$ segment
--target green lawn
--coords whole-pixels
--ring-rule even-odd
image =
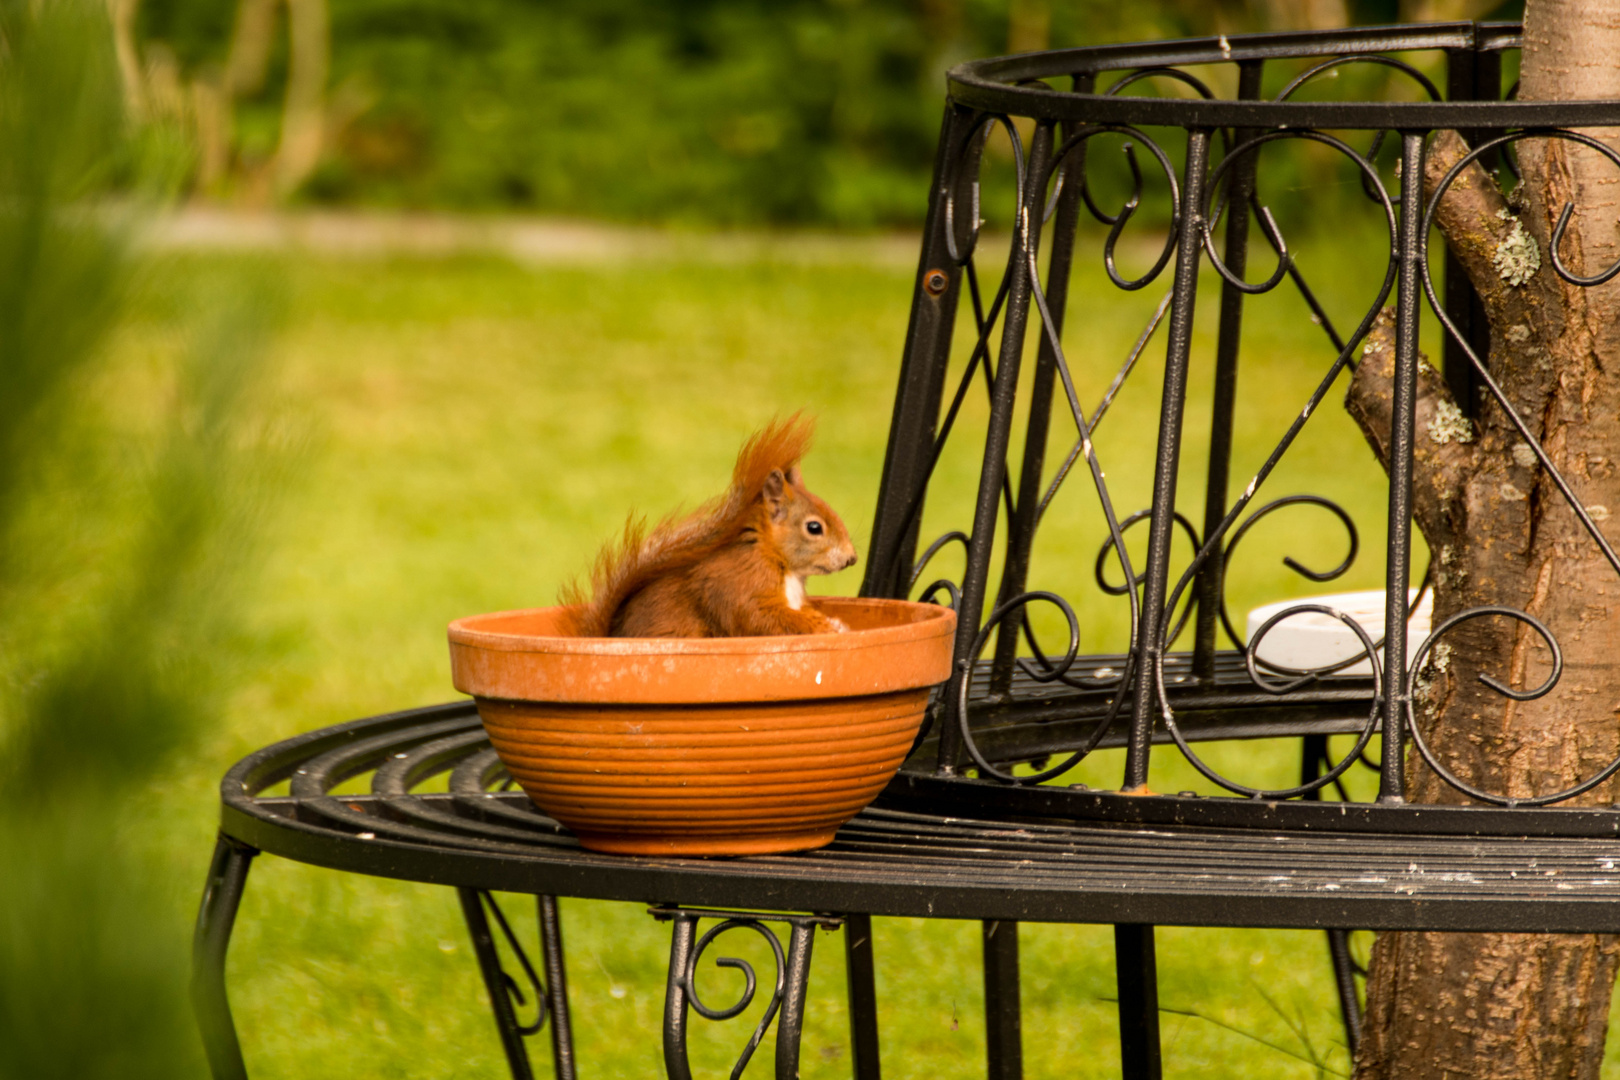
[[[245,632],[232,646],[242,677],[216,727],[150,791],[125,826],[169,884],[176,928],[190,918],[211,847],[218,776],[241,755],[270,741],[354,717],[451,699],[443,626],[464,613],[546,604],[632,508],[656,513],[715,494],[743,435],[773,414],[808,407],[822,419],[805,475],[861,538],[869,533],[915,265],[867,243],[815,260],[709,257],[699,242],[685,256],[542,268],[474,257],[439,260],[279,257],[268,266],[290,298],[273,358],[281,421],[299,445],[250,585]],[[346,876],[264,857],[252,872],[231,955],[229,985],[253,1076],[501,1077],[504,1067],[453,891]],[[1158,936],[1166,1076],[1312,1077],[1347,1068],[1321,934],[1164,928]],[[934,1080],[982,1075],[984,1051],[977,924],[881,918],[875,928],[885,1076]],[[1383,479],[1340,407],[1341,383],[1266,493],[1312,490],[1340,499],[1364,527],[1361,560],[1340,584],[1313,586],[1281,566],[1284,553],[1321,568],[1340,560],[1346,540],[1327,514],[1303,509],[1254,531],[1231,573],[1234,617],[1259,600],[1381,582]],[[662,1076],[658,1034],[669,931],[634,904],[563,902],[580,1073],[592,1079]],[[1023,929],[1026,1068],[1030,1077],[1118,1075],[1109,928],[1028,925]],[[1305,400],[1332,354],[1296,299],[1275,295],[1251,305],[1233,490],[1237,491]],[[1090,584],[1101,533],[1088,480],[1077,473],[1049,513],[1030,584],[1075,597],[1088,650],[1122,646],[1123,605]],[[1085,407],[1092,408],[1161,291],[1121,294],[1105,287],[1092,244],[1071,303],[1069,349]],[[1098,444],[1122,514],[1146,506],[1163,358],[1159,337],[1099,432]],[[819,935],[803,1055],[805,1080],[849,1075],[841,940]],[[976,387],[940,471],[924,534],[967,525],[986,407]],[[1300,256],[1346,330],[1377,284],[1333,246]],[[1200,490],[1213,324],[1199,323],[1185,490]],[[1286,784],[1298,768],[1291,747],[1258,744],[1211,756],[1241,780]],[[697,1025],[693,1053],[704,1075],[723,1075],[753,1021]],[[177,316],[150,304],[123,331],[118,348],[132,355],[161,346]],[[201,281],[241,261],[233,255],[171,257],[161,273]],[[1158,790],[1210,789],[1162,750],[1151,781]],[[1102,754],[1075,779],[1117,785],[1119,758]],[[511,896],[505,906],[532,935],[533,906]],[[731,972],[707,973],[708,997],[729,994]],[[1056,424],[1053,453],[1066,452],[1073,425]],[[821,587],[851,593],[859,582],[849,573]],[[770,1075],[769,1041],[748,1074]],[[535,1044],[538,1072],[550,1074],[543,1041]],[[1204,281],[1210,313],[1218,282]]]

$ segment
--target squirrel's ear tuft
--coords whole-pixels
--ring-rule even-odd
[[[813,420],[799,412],[789,417],[774,421],[752,435],[741,448],[733,471],[732,490],[736,497],[749,500],[762,490],[763,481],[771,470],[788,470],[803,457],[810,447],[814,426]]]
[[[783,500],[785,489],[785,478],[781,469],[773,469],[764,480],[761,490],[762,497],[773,521],[780,521],[784,515]]]

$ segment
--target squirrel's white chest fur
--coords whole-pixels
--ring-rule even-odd
[[[785,598],[789,607],[796,611],[803,607],[806,595],[804,582],[802,578],[794,574],[789,574],[785,576],[784,586]]]

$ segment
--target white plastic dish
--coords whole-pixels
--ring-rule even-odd
[[[1314,610],[1287,617],[1268,631],[1257,652],[1257,659],[1279,667],[1297,670],[1324,668],[1364,653],[1364,646],[1353,630],[1335,617]],[[1297,598],[1264,605],[1249,611],[1246,638],[1250,642],[1263,624],[1281,611],[1307,604],[1318,604],[1334,608],[1352,617],[1376,644],[1383,642],[1385,594],[1382,590]],[[1432,593],[1426,595],[1408,622],[1407,663],[1411,662],[1431,629]],[[1363,656],[1358,662],[1335,673],[1346,675],[1371,675],[1371,663]],[[1408,603],[1416,596],[1416,590],[1410,591]]]

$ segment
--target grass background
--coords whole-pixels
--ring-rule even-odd
[[[167,255],[115,340],[116,371],[137,372],[170,347],[183,312],[168,298],[222,275],[253,272],[284,295],[284,328],[272,351],[276,412],[290,450],[278,511],[260,545],[232,655],[237,687],[212,729],[129,808],[122,833],[162,882],[174,917],[160,932],[182,950],[216,827],[215,784],[232,761],[269,742],[354,717],[451,699],[443,625],[470,612],[547,604],[632,508],[655,513],[710,497],[724,482],[740,439],[770,415],[803,407],[820,414],[820,438],[804,473],[860,538],[869,534],[915,266],[905,246],[857,238],[801,258],[787,238],[736,252],[695,241],[674,255],[533,266],[495,258]],[[232,947],[228,981],[252,1076],[498,1077],[505,1068],[452,890],[349,876],[266,857],[255,863]],[[1348,1069],[1321,933],[1163,928],[1158,941],[1166,1075],[1330,1076]],[[884,1075],[898,1079],[981,1076],[984,1058],[978,924],[914,919],[875,920]],[[563,900],[574,1027],[583,1077],[662,1076],[659,1030],[669,931],[634,904]],[[1022,928],[1026,1074],[1111,1077],[1119,1073],[1110,928],[1030,925]],[[1239,490],[1332,362],[1332,351],[1296,299],[1279,293],[1250,303],[1232,490]],[[1311,490],[1341,500],[1367,531],[1346,589],[1381,583],[1383,477],[1340,407],[1341,381],[1264,495]],[[1074,599],[1088,651],[1123,645],[1123,604],[1090,584],[1101,533],[1093,496],[1078,474],[1052,504],[1030,582]],[[1161,294],[1106,288],[1092,236],[1084,241],[1066,339],[1082,402],[1091,410]],[[1230,574],[1234,614],[1266,599],[1325,591],[1282,567],[1283,553],[1323,567],[1341,559],[1346,538],[1330,516],[1307,508],[1259,526]],[[1164,354],[1161,334],[1097,434],[1120,511],[1146,506]],[[841,938],[818,934],[802,1061],[805,1080],[849,1075]],[[939,471],[923,535],[967,526],[986,407],[976,387]],[[1345,331],[1375,295],[1382,267],[1358,265],[1345,234],[1302,247],[1300,259]],[[1215,304],[1204,304],[1195,339],[1183,503],[1198,522]],[[1293,746],[1259,743],[1212,752],[1211,761],[1243,781],[1283,785],[1298,773]],[[754,1021],[694,1022],[693,1054],[699,1075],[724,1074]],[[1157,751],[1151,784],[1159,790],[1208,789],[1171,750]],[[1120,757],[1100,753],[1070,778],[1117,787]],[[708,999],[729,1001],[734,973],[708,970],[701,985]],[[521,933],[534,942],[533,901],[502,898]],[[729,938],[718,953],[750,956],[768,979],[769,962]],[[852,573],[817,583],[821,591],[854,592]],[[1065,452],[1074,427],[1059,420],[1050,452]],[[769,1038],[747,1075],[770,1075]],[[550,1074],[544,1037],[533,1042],[538,1075]]]

